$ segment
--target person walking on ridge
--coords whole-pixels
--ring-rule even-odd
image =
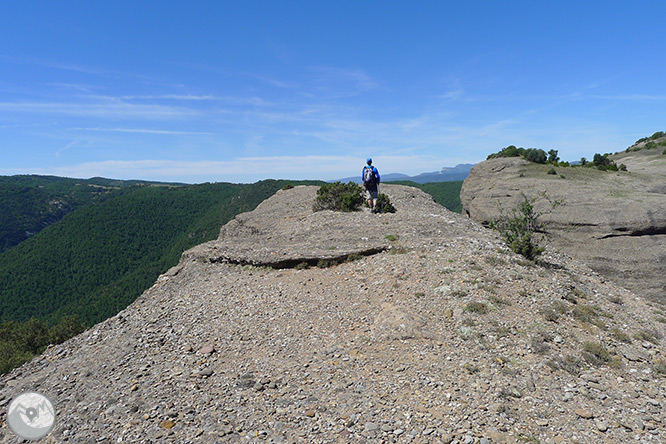
[[[378,213],[378,186],[380,182],[380,176],[376,167],[372,166],[372,159],[368,157],[366,166],[364,166],[362,173],[362,181],[366,191],[367,201],[372,213]]]

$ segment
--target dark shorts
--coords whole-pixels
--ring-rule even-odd
[[[375,186],[375,188],[366,188],[366,199],[378,199],[378,190]]]

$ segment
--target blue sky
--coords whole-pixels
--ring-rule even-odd
[[[359,174],[366,157],[372,156],[381,172],[416,174],[462,163],[475,163],[508,145],[558,150],[564,160],[623,150],[639,138],[666,129],[666,41],[662,23],[666,13],[666,2],[658,1],[318,1],[10,1],[0,0],[0,174],[49,174],[84,178],[97,176],[196,183],[210,181],[251,182],[265,178],[332,179]]]

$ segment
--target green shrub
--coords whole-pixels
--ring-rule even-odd
[[[521,255],[528,259],[533,260],[543,252],[545,248],[540,245],[541,240],[538,233],[541,229],[541,225],[538,220],[539,214],[535,212],[533,205],[534,199],[531,200],[523,195],[524,201],[522,202],[508,214],[501,214],[500,218],[490,223],[491,228],[500,232],[505,241],[512,251]]]
[[[486,159],[506,157],[522,157],[531,162],[544,164],[548,161],[548,156],[544,150],[532,148],[524,149],[526,148],[518,148],[513,145],[511,145],[504,148],[497,153],[490,154]],[[554,154],[553,158],[557,158],[557,150],[551,150]]]
[[[338,182],[327,184],[322,185],[317,192],[317,196],[313,207],[313,211],[330,210],[347,212],[358,211],[364,202],[363,193],[363,189],[358,185],[352,182],[345,184]]]
[[[378,207],[382,213],[395,213],[396,211],[395,207],[394,207],[390,201],[389,197],[385,194],[381,193],[383,194],[379,194],[378,201]]]
[[[552,175],[557,175],[557,174],[556,170],[552,167],[547,171],[547,174]]]
[[[651,141],[645,145],[645,148],[649,150],[651,149],[655,149],[657,146],[657,144],[655,142]]]

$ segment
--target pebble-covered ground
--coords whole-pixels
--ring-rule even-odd
[[[434,203],[431,198],[418,190],[399,186],[382,186],[397,209],[396,214],[310,212],[316,187],[301,187],[279,192],[255,210],[223,229],[220,239],[184,253],[183,260],[123,312],[33,360],[0,380],[0,415],[14,396],[29,389],[46,394],[57,406],[57,425],[44,442],[99,443],[215,443],[240,442],[251,443],[666,443],[666,365],[664,309],[612,284],[564,255],[548,250],[539,266],[509,252],[494,233]],[[281,255],[312,258],[315,252],[339,250],[357,254],[340,263],[322,262],[321,267],[270,268],[259,263]],[[0,427],[0,442],[21,442],[4,423]],[[257,244],[261,253],[252,259],[242,242]],[[237,230],[250,234],[239,240]],[[233,258],[241,251],[243,262]]]

